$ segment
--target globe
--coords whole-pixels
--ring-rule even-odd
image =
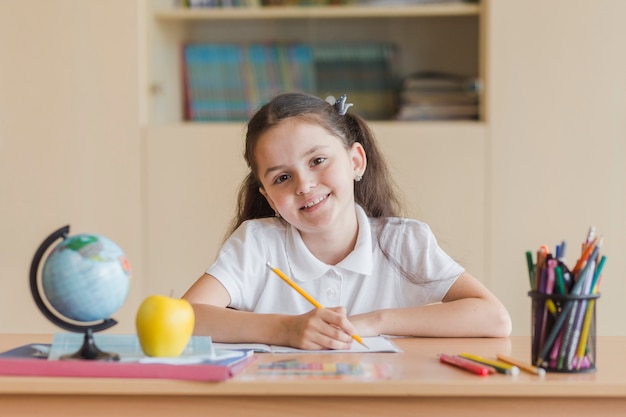
[[[89,322],[108,318],[122,306],[127,296],[129,285],[130,267],[124,253],[114,242],[103,236],[92,234],[79,234],[65,239],[56,246],[45,261],[42,272],[42,281],[43,291],[51,305],[64,317],[81,322]]]
[[[108,238],[97,234],[80,234],[69,237],[69,225],[54,232],[44,240],[36,252],[31,265],[30,278],[31,291],[35,301],[41,312],[53,323],[67,330],[85,333],[85,341],[80,351],[70,357],[76,359],[94,359],[115,360],[119,359],[118,355],[100,351],[94,344],[92,333],[106,329],[118,323],[109,317],[122,306],[128,294],[131,274],[129,262],[120,247]],[[44,259],[40,281],[37,274]],[[50,251],[52,246],[58,239],[62,240]]]

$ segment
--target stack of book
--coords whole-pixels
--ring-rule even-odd
[[[438,72],[424,72],[410,75],[404,79],[399,96],[399,108],[396,118],[400,120],[475,120],[479,118],[479,102],[480,84],[479,79]]]
[[[301,91],[317,95],[323,98],[329,95],[339,96],[347,92],[357,112],[364,117],[372,119],[384,119],[393,117],[395,100],[392,63],[393,45],[386,44],[329,45],[286,44],[187,44],[183,51],[183,82],[185,119],[192,121],[229,121],[246,120],[262,105],[281,92]]]
[[[8,351],[0,352],[0,375],[62,377],[176,379],[194,381],[222,381],[231,378],[256,360],[253,350],[247,349],[225,350],[215,348],[210,336],[192,336],[182,355],[175,357],[149,357],[143,353],[137,336],[133,334],[110,334],[102,333],[94,334],[94,341],[101,350],[117,354],[120,360],[110,361],[79,359],[61,359],[66,355],[76,353],[84,344],[84,335],[77,333],[56,333],[51,344],[43,344],[33,343],[16,347]]]
[[[287,6],[306,7],[315,7],[333,5],[364,5],[387,6],[423,4],[461,3],[463,2],[475,3],[479,0],[174,0],[175,7],[184,8],[208,8],[231,7]]]
[[[322,6],[333,5],[352,4],[356,0],[174,0],[174,6],[178,8],[199,8],[242,7],[278,6]]]
[[[257,7],[261,5],[260,0],[174,0],[174,6],[178,8],[218,8],[222,7],[226,8],[233,7]]]

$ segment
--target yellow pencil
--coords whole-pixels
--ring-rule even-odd
[[[324,308],[319,302],[312,297],[303,289],[299,286],[292,280],[288,277],[279,269],[273,266],[267,261],[266,266],[271,270],[306,299],[314,306],[319,309]],[[352,338],[365,347],[369,349],[367,345],[363,341],[356,333],[352,335]]]
[[[508,364],[516,366],[520,369],[533,374],[543,377],[546,373],[545,369],[538,367],[532,366],[531,364],[527,364],[505,355],[501,354],[497,354],[497,359]]]
[[[498,373],[500,373],[515,376],[519,375],[520,371],[517,366],[506,363],[500,361],[496,361],[484,358],[480,356],[467,353],[461,353],[460,356],[464,358],[490,366],[494,367]]]
[[[582,331],[580,337],[576,355],[577,359],[576,369],[579,370],[581,366],[586,349],[587,345],[588,338],[594,310],[595,299],[591,299],[588,303],[587,309],[585,313]]]

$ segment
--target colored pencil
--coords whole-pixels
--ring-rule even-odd
[[[469,372],[474,373],[480,375],[486,375],[497,372],[495,368],[485,365],[457,356],[453,356],[444,354],[440,354],[439,357],[440,362],[455,366]]]
[[[501,354],[497,354],[497,359],[501,361],[518,367],[519,369],[538,376],[543,377],[546,373],[545,369],[528,364],[522,362],[518,360],[508,356]]]
[[[534,268],[535,268],[532,256],[533,256],[531,251],[526,251],[526,255],[527,267],[529,276],[530,286],[531,288],[535,288],[535,275]]]
[[[488,359],[484,358],[480,356],[467,353],[462,353],[459,355],[463,358],[468,359],[481,364],[493,367],[498,373],[510,375],[515,376],[520,374],[520,370],[517,366],[502,362]]]
[[[598,245],[598,239],[600,238],[596,237],[592,240],[587,242],[584,248],[581,256],[578,260],[572,272],[575,275],[582,269],[585,264],[587,260]]]

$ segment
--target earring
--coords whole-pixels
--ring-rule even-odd
[[[360,182],[362,178],[362,175],[361,175],[357,173],[355,173],[355,182]]]
[[[275,211],[275,217],[277,218],[281,218],[281,216],[279,212],[277,211]]]

